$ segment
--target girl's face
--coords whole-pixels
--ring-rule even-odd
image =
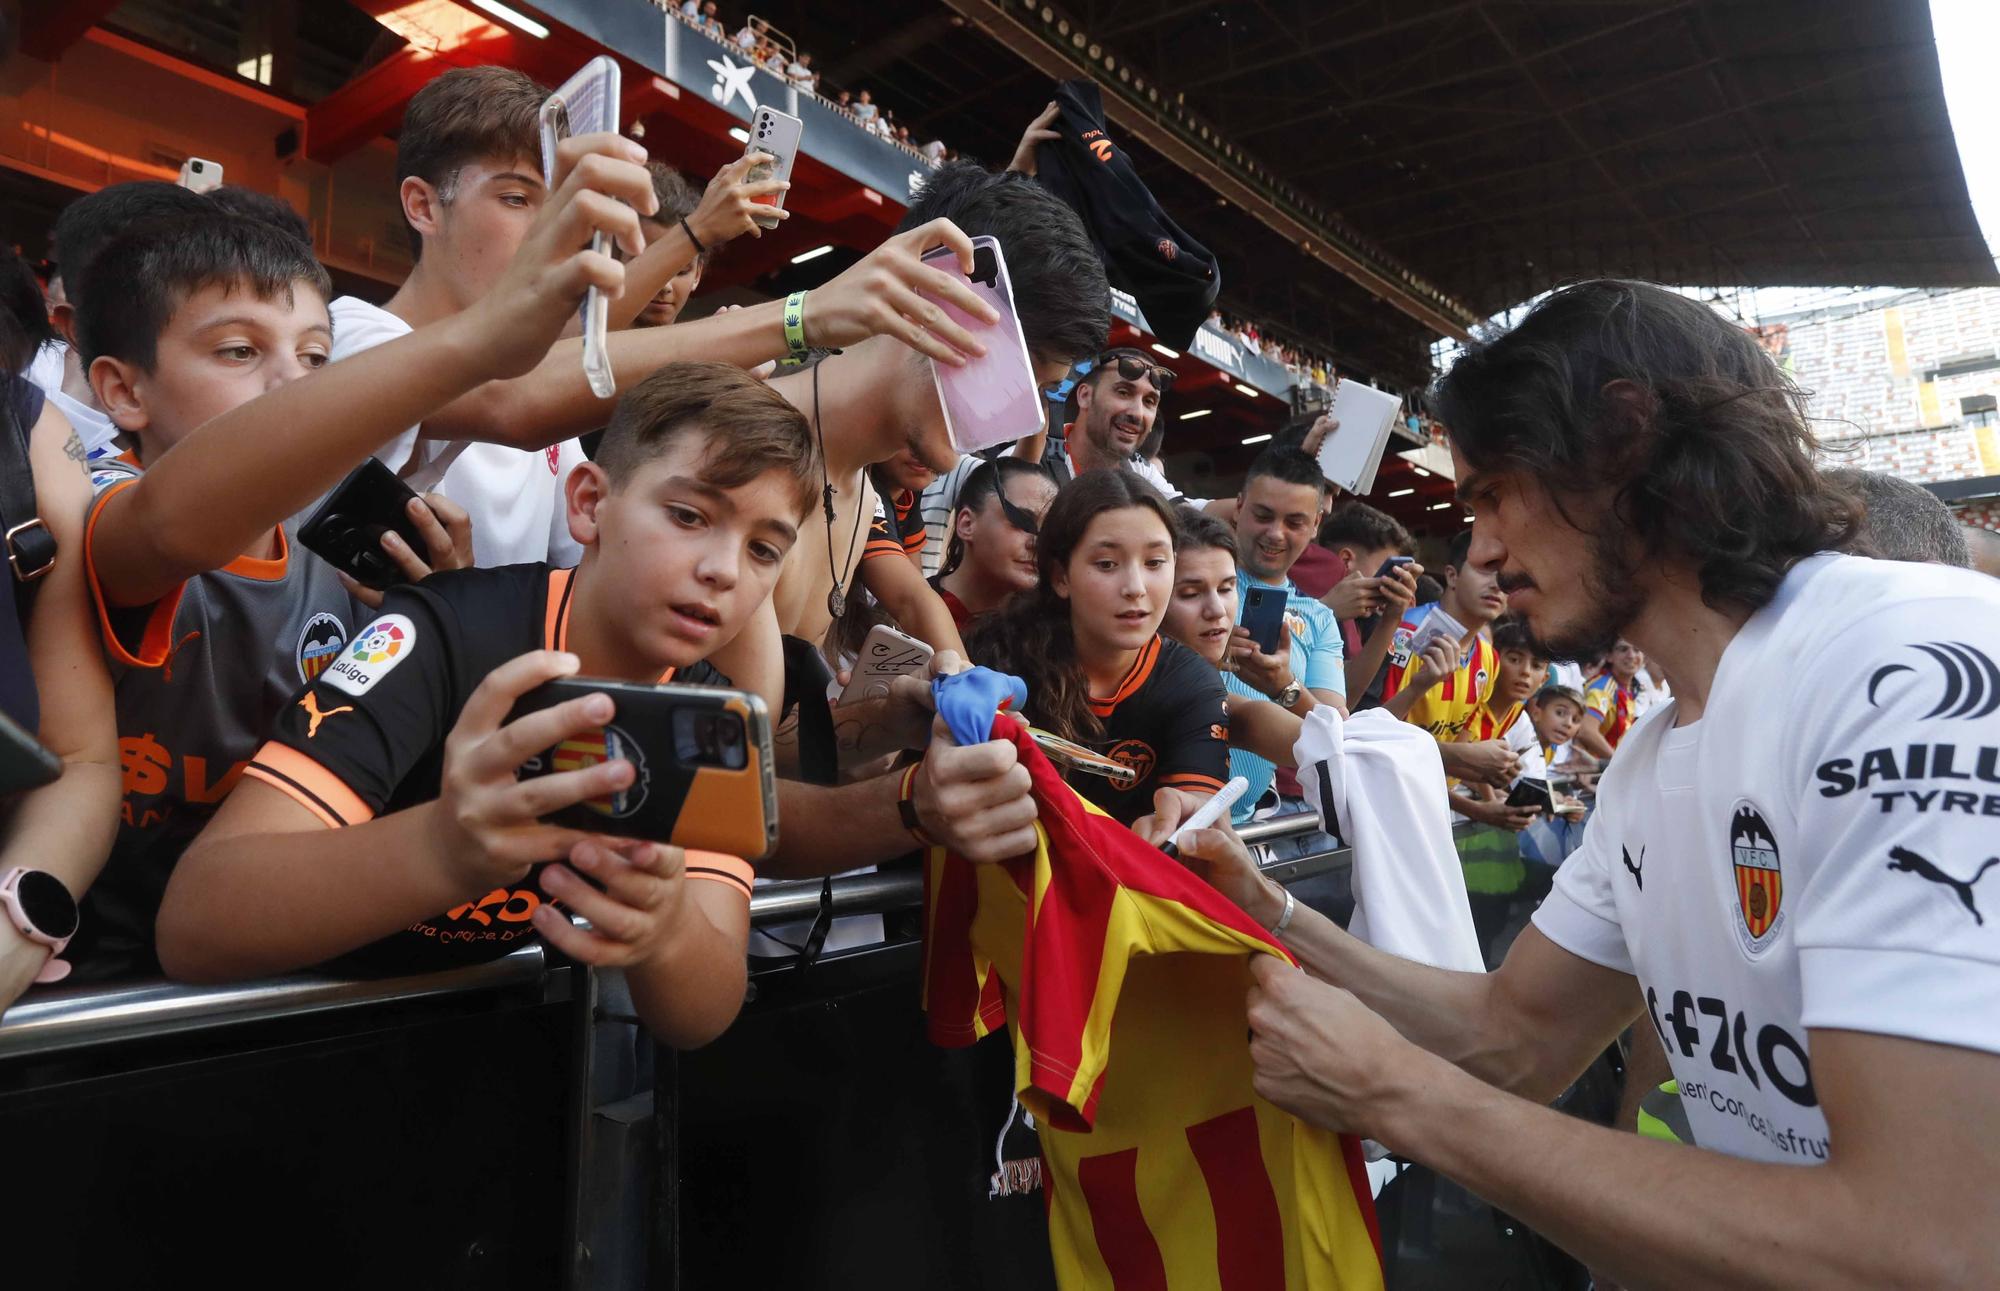
[[[1138,650],[1157,633],[1171,597],[1176,570],[1171,534],[1163,520],[1149,507],[1131,506],[1104,512],[1091,520],[1066,565],[1053,571],[1055,593],[1070,602],[1073,628],[1080,652],[1099,654]]]
[[[1177,553],[1176,576],[1164,622],[1165,633],[1191,648],[1220,669],[1238,610],[1237,572],[1233,556],[1219,548],[1191,548]]]
[[[966,549],[966,562],[977,567],[984,579],[1017,591],[1032,588],[1038,580],[1035,537],[1014,526],[1005,513],[997,497],[987,497],[976,512],[962,507],[955,518],[956,532]],[[1057,492],[1054,482],[1042,476],[1002,481],[1009,503],[1040,521],[1044,517]]]

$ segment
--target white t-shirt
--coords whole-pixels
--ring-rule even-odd
[[[374,454],[419,492],[439,490],[470,515],[476,564],[482,567],[544,561],[560,566],[573,566],[581,560],[581,549],[568,532],[562,485],[572,470],[587,458],[574,437],[544,450],[529,451],[498,444],[422,439],[412,426]],[[329,307],[335,333],[331,357],[335,361],[407,334],[412,330],[403,319],[356,297],[339,297]]]
[[[1585,959],[1638,977],[1651,1024],[1664,1043],[1697,1143],[1726,1153],[1770,1162],[1816,1164],[1826,1160],[1827,1128],[1811,1079],[1809,1028],[1841,1028],[2000,1053],[2000,875],[2000,765],[2000,583],[1967,570],[1823,554],[1800,563],[1725,649],[1701,720],[1675,727],[1676,702],[1666,702],[1631,727],[1605,775],[1580,848],[1565,861],[1533,922],[1551,940]]]

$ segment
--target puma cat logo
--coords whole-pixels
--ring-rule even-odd
[[[1912,873],[1926,880],[1952,889],[1978,925],[1983,926],[1984,919],[1974,901],[1973,888],[1984,876],[1988,870],[2000,864],[2000,857],[1988,857],[1971,878],[1962,880],[1945,873],[1924,857],[1901,847],[1893,847],[1889,850],[1893,858],[1886,868],[1890,870]]]
[[[1642,872],[1644,852],[1644,846],[1642,845],[1638,863],[1634,862],[1628,850],[1621,845],[1621,857],[1623,865],[1633,877],[1637,887],[1643,892],[1643,879]]]
[[[300,699],[300,706],[307,712],[309,721],[308,739],[314,738],[323,721],[333,716],[354,711],[351,705],[343,706],[324,712],[319,709],[316,695],[309,691]]]

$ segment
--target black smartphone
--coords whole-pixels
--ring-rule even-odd
[[[1241,625],[1248,629],[1253,642],[1260,653],[1270,655],[1277,651],[1284,628],[1284,616],[1290,598],[1287,589],[1252,585],[1245,593]]]
[[[4,714],[0,712],[0,795],[9,795],[40,787],[59,779],[63,769],[61,760],[32,734]]]
[[[297,531],[298,542],[364,586],[382,591],[404,580],[404,576],[379,545],[384,534],[393,530],[421,557],[428,553],[427,543],[407,511],[408,503],[418,495],[380,461],[369,457],[337,486]]]
[[[1386,576],[1391,570],[1414,563],[1414,556],[1398,555],[1387,558],[1376,572],[1375,577],[1380,578]]]
[[[1545,780],[1522,777],[1514,786],[1504,804],[1509,807],[1531,807],[1544,814],[1553,814],[1554,802],[1549,782]]]
[[[615,704],[613,720],[601,729],[580,734],[527,760],[518,771],[520,778],[584,769],[599,762],[620,758],[635,764],[634,782],[620,793],[571,805],[543,818],[550,823],[585,831],[661,842],[758,861],[776,845],[778,824],[770,723],[763,699],[749,692],[723,688],[642,684],[586,678],[566,678],[546,683],[518,700],[509,721],[585,695],[607,694]]]

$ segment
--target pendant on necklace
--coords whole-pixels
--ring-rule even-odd
[[[845,600],[842,589],[837,584],[828,594],[826,604],[830,617],[836,620],[840,619],[844,616]]]

